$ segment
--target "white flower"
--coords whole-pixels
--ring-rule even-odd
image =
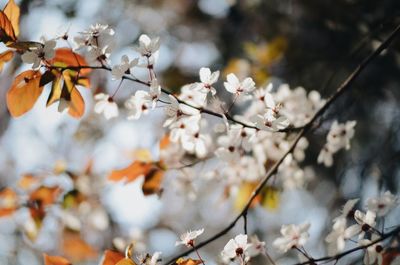
[[[173,142],[177,143],[183,140],[184,136],[188,134],[193,134],[197,132],[199,132],[200,128],[199,124],[201,116],[199,115],[193,115],[191,116],[185,116],[181,118],[175,122],[171,124],[170,129],[171,129],[170,134],[170,140]]]
[[[191,105],[199,108],[201,107],[205,107],[206,103],[207,94],[200,91],[201,90],[194,89],[192,84],[188,84],[181,87],[181,92],[178,97],[181,100]]]
[[[264,241],[260,241],[256,234],[250,238],[250,244],[251,244],[247,251],[247,252],[250,257],[254,257],[259,255],[262,254],[266,254],[265,243]]]
[[[275,132],[286,128],[289,124],[289,120],[284,116],[280,116],[276,114],[273,110],[269,109],[267,109],[264,115],[257,115],[252,119],[258,129],[262,130]]]
[[[308,228],[309,230],[310,224],[311,223],[303,223],[305,224],[297,225],[292,224],[288,225],[282,225],[282,227],[280,231],[283,236],[283,237],[278,238],[273,242],[273,246],[283,252],[287,252],[290,249],[294,247],[302,247],[307,241],[309,237]]]
[[[368,210],[366,214],[358,210],[356,210],[354,215],[354,219],[358,223],[351,226],[346,229],[346,234],[347,234],[349,238],[354,236],[355,235],[359,234],[360,239],[364,237],[366,231],[368,231],[375,226],[376,222],[375,223],[376,214],[373,212]]]
[[[336,121],[334,121],[329,132],[327,136],[327,142],[324,146],[319,155],[317,161],[319,163],[323,163],[327,167],[333,166],[333,154],[337,152],[344,147],[347,151],[350,147],[350,141],[354,134],[354,128],[356,124],[356,121],[349,121],[344,124],[340,124]]]
[[[106,46],[102,48],[96,48],[98,47],[89,50],[87,54],[87,60],[91,62],[99,62],[104,63],[102,62],[107,62],[108,58],[110,57],[111,51],[108,46]]]
[[[118,116],[118,107],[117,105],[109,95],[102,93],[95,95],[95,97],[94,97],[97,102],[94,108],[95,112],[99,114],[103,113],[105,118],[107,119],[107,120]]]
[[[194,240],[200,235],[204,232],[204,229],[198,229],[200,230],[189,231],[181,235],[180,238],[181,241],[177,241],[175,245],[177,246],[182,244],[187,246],[188,247],[194,247]]]
[[[138,90],[140,91],[136,91],[135,95],[130,98],[125,102],[125,106],[129,111],[128,119],[133,120],[139,119],[140,118],[142,114],[147,114],[152,105],[152,99],[148,91]]]
[[[255,84],[253,80],[249,77],[244,79],[243,81],[239,81],[235,74],[232,73],[227,76],[227,82],[224,82],[224,85],[227,91],[233,94],[239,95],[243,94],[241,93],[247,94],[251,93],[255,88]]]
[[[159,37],[152,39],[148,36],[146,34],[142,34],[139,38],[139,45],[136,49],[141,55],[146,57],[150,57],[153,55],[159,50],[160,46],[160,41]]]
[[[169,95],[170,103],[170,104],[165,107],[165,110],[166,114],[169,118],[165,121],[163,126],[165,127],[170,126],[178,120],[186,115],[196,115],[200,113],[199,110],[183,104],[180,104],[177,99],[173,95]]]
[[[341,211],[341,215],[335,218],[334,221],[337,219],[343,218],[347,218],[352,211],[355,206],[359,200],[358,198],[354,199],[351,199],[346,202],[343,207]]]
[[[211,142],[209,135],[196,132],[190,133],[188,132],[182,136],[182,147],[187,151],[190,153],[194,154],[199,158],[203,158],[207,156],[209,142]]]
[[[247,243],[248,239],[247,235],[242,234],[238,234],[234,239],[230,239],[226,245],[225,246],[222,252],[222,256],[229,259],[233,259],[236,257],[244,258],[245,253],[247,251],[251,244]]]
[[[121,58],[121,63],[117,65],[113,66],[111,73],[112,73],[112,79],[117,80],[121,79],[125,74],[129,74],[130,73],[130,69],[137,65],[138,63],[138,59],[136,58],[133,60],[129,61],[129,60],[128,56],[124,55]]]
[[[47,40],[49,41],[44,41],[43,45],[32,48],[21,56],[22,61],[25,63],[29,64],[33,64],[32,68],[35,69],[39,68],[42,60],[46,61],[54,57],[55,51],[56,41],[54,40]],[[44,40],[43,37],[42,40]]]
[[[212,85],[217,82],[218,79],[221,72],[217,71],[211,73],[211,70],[208,68],[203,68],[205,67],[201,68],[199,72],[200,78],[201,83],[195,83],[193,84],[193,88],[198,90],[206,94],[210,91],[212,95],[216,95],[216,90]]]
[[[392,209],[396,206],[397,206],[397,199],[390,191],[386,191],[383,195],[377,198],[371,198],[367,200],[367,204],[368,210],[375,212],[376,212],[377,216],[384,216]]]
[[[74,40],[78,46],[78,48],[85,47],[89,49],[99,49],[101,50],[107,47],[111,49],[114,45],[113,38],[114,33],[115,33],[113,29],[109,28],[109,25],[96,24],[95,25],[91,25],[89,29],[80,33],[81,35],[74,38]]]
[[[341,124],[336,121],[335,120],[332,124],[331,128],[327,136],[327,141],[330,146],[331,144],[331,150],[336,151],[342,148],[345,148],[346,150],[350,149],[350,141],[353,137],[355,132],[354,128],[356,124],[356,121],[348,121],[344,124]]]
[[[161,260],[160,256],[161,256],[162,253],[160,252],[156,252],[152,254],[154,255],[147,254],[149,253],[143,254],[141,254],[138,256],[137,257],[138,260],[140,265],[156,265],[160,264]]]
[[[341,218],[337,219],[334,221],[333,230],[329,233],[325,239],[325,240],[329,245],[328,249],[329,255],[334,255],[344,250],[345,246],[345,240],[349,238],[347,234],[346,233],[347,223],[346,218]]]
[[[377,235],[373,234],[371,238],[371,240],[367,239],[363,239],[358,242],[360,246],[364,246],[369,245],[371,246],[367,247],[365,253],[363,261],[365,265],[382,264],[382,260],[383,248],[378,241],[376,244],[370,245],[373,241],[375,241],[380,238]],[[393,264],[395,263],[390,263]]]
[[[329,150],[329,146],[327,145],[325,145],[321,150],[318,156],[317,160],[318,164],[323,164],[327,167],[331,167],[333,164],[333,155],[332,151]]]

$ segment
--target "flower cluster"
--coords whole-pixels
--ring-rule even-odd
[[[353,137],[355,132],[354,128],[356,124],[356,121],[349,121],[345,123],[339,123],[336,121],[334,121],[329,132],[327,136],[327,142],[324,146],[319,154],[318,159],[317,158],[318,163],[323,163],[327,167],[333,166],[333,155],[341,149],[346,149],[346,150],[350,149],[350,141]]]
[[[363,212],[359,210],[353,210],[360,199],[354,199],[347,201],[342,210],[342,214],[334,219],[332,230],[325,239],[328,244],[328,254],[333,255],[339,253],[345,249],[346,241],[351,240],[356,236],[360,246],[367,246],[364,260],[364,264],[368,265],[373,264],[378,260],[382,258],[383,248],[380,243],[369,245],[381,236],[381,232],[377,231],[377,217],[384,217],[392,209],[397,205],[397,198],[387,190],[382,196],[375,198],[371,198],[367,200],[367,211]],[[352,219],[356,222],[348,227],[348,220]]]

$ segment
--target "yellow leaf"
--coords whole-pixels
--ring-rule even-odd
[[[44,253],[43,255],[44,259],[44,265],[71,265],[71,263],[66,259],[60,256],[50,256]]]
[[[262,206],[266,208],[271,210],[275,210],[278,209],[280,201],[280,190],[275,187],[271,186],[268,186],[264,188],[261,193],[262,198],[261,201]]]
[[[14,54],[12,51],[8,50],[0,54],[0,72],[1,72],[4,66],[4,64],[12,59]]]
[[[9,1],[3,10],[6,15],[10,21],[14,31],[16,37],[17,36],[19,35],[19,23],[20,13],[20,9],[13,0],[9,0]]]
[[[7,106],[10,112],[13,117],[18,117],[22,115],[31,109],[34,105],[38,98],[42,92],[43,88],[40,84],[41,73],[38,71],[28,70],[18,75],[15,79],[11,87],[7,93]]]
[[[0,217],[2,217],[10,215],[18,208],[18,198],[16,192],[10,188],[6,188],[0,191]]]

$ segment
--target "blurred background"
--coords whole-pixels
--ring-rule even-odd
[[[206,184],[194,176],[189,180],[196,191],[196,197],[188,196],[187,190],[174,184],[174,176],[167,179],[162,197],[142,195],[141,179],[128,184],[110,183],[105,179],[111,170],[125,166],[131,161],[135,150],[145,148],[155,153],[162,133],[163,111],[159,109],[137,121],[127,121],[124,115],[109,121],[93,113],[93,94],[97,91],[113,92],[118,85],[105,71],[92,74],[92,90],[81,89],[86,103],[85,116],[79,121],[57,111],[57,106],[45,107],[47,87],[32,111],[17,119],[10,118],[5,103],[5,96],[15,75],[28,67],[17,58],[6,66],[0,77],[0,188],[16,187],[30,175],[50,185],[56,183],[70,191],[71,200],[79,206],[69,213],[53,206],[44,220],[40,230],[36,231],[25,222],[29,211],[22,209],[11,216],[0,219],[0,264],[42,264],[41,252],[67,256],[75,264],[98,264],[103,250],[109,248],[123,249],[128,242],[135,242],[135,253],[162,251],[164,261],[184,248],[174,247],[179,234],[191,229],[205,228],[203,239],[218,231],[238,214],[234,199],[221,200],[224,186]],[[163,86],[176,92],[185,84],[197,81],[199,67],[209,67],[213,70],[220,70],[224,80],[226,74],[233,72],[242,77],[251,76],[259,87],[271,82],[289,84],[291,88],[302,87],[307,91],[316,90],[326,99],[351,72],[400,22],[400,2],[396,0],[373,1],[369,0],[213,0],[142,0],[93,0],[89,1],[59,0],[24,0],[16,1],[21,7],[21,39],[39,41],[41,36],[51,39],[68,31],[70,36],[75,36],[95,23],[108,24],[115,30],[116,47],[110,58],[112,63],[119,63],[122,54],[135,54],[133,47],[141,33],[160,37],[162,43],[156,71]],[[362,73],[349,92],[342,96],[321,120],[319,127],[307,136],[309,144],[302,167],[313,166],[313,177],[306,187],[280,191],[272,203],[251,209],[249,216],[249,233],[256,233],[267,242],[267,250],[278,235],[281,224],[311,222],[311,238],[306,247],[314,257],[326,255],[323,241],[330,228],[332,218],[338,215],[340,207],[347,199],[360,197],[359,207],[363,208],[366,198],[379,195],[382,191],[389,190],[396,194],[399,187],[400,169],[400,43],[398,39]],[[350,151],[337,153],[333,167],[328,168],[315,164],[318,154],[324,144],[332,119],[357,121],[356,132]],[[228,239],[243,231],[240,223],[226,236],[200,250],[207,265],[219,264],[218,256]],[[138,85],[126,82],[115,100],[122,105]],[[296,255],[281,257],[271,249],[279,264],[293,264],[298,260]],[[398,224],[400,213],[394,210],[386,219],[386,227]],[[345,264],[357,258],[357,254],[338,263]],[[263,265],[267,262],[262,257],[255,261]],[[75,195],[83,192],[85,200]],[[0,7],[8,2],[1,0]]]

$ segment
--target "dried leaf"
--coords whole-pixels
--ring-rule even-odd
[[[3,11],[10,21],[14,31],[16,37],[17,36],[19,35],[19,26],[20,10],[19,6],[13,1],[15,0],[9,0]]]
[[[24,174],[18,182],[18,187],[22,189],[27,190],[31,188],[34,185],[38,183],[38,178],[31,174],[26,174],[25,176]]]
[[[121,260],[117,263],[115,264],[118,265],[137,265],[133,260],[126,258],[125,258]]]
[[[6,188],[0,191],[0,217],[8,216],[9,215],[13,214],[18,207],[18,198],[16,192],[10,188]]]
[[[147,174],[145,175],[145,179],[142,188],[144,195],[159,194],[161,193],[162,189],[161,190],[161,185],[164,175],[164,171],[158,168],[153,167],[151,171]]]
[[[194,259],[188,258],[189,259],[180,258],[176,261],[176,264],[179,265],[197,265],[203,263],[201,262],[203,261]]]
[[[41,186],[30,194],[28,202],[29,207],[32,218],[36,221],[40,221],[44,219],[46,212],[45,213],[47,207],[55,203],[62,190],[58,187],[47,187]]]
[[[15,42],[17,39],[11,22],[7,16],[3,11],[0,11],[0,42],[7,44],[11,42]]]
[[[100,264],[103,265],[114,265],[118,263],[120,261],[125,258],[124,254],[123,254],[119,252],[110,250],[106,250],[103,255],[103,256],[102,260]]]
[[[22,115],[31,109],[34,105],[38,98],[41,94],[44,86],[40,86],[41,73],[38,71],[29,70],[24,72],[23,72],[16,77],[11,87],[7,93],[7,106],[10,112],[13,117],[18,117]]]
[[[7,47],[12,48],[13,48],[19,51],[24,52],[30,49],[31,48],[38,48],[43,46],[43,44],[38,42],[30,41],[17,41],[15,42],[7,43]]]
[[[71,264],[66,258],[59,256],[50,256],[44,253],[43,252],[44,261],[44,265],[71,265]]]
[[[126,168],[120,170],[116,170],[112,171],[108,178],[109,180],[114,181],[124,181],[127,183],[131,182],[144,175],[144,180],[142,188],[144,195],[160,194],[161,190],[161,183],[163,179],[164,174],[164,170],[160,162],[148,162],[140,161],[136,160]]]
[[[13,57],[14,53],[12,51],[8,50],[0,54],[0,72],[1,72],[3,68],[5,63],[10,61]]]
[[[87,260],[91,260],[97,257],[97,252],[93,247],[88,244],[81,238],[79,233],[69,232],[65,231],[64,233],[62,245],[63,255],[69,259],[74,262],[79,262]]]
[[[57,77],[52,73],[53,72],[49,70],[45,72],[41,77],[40,82],[40,86],[44,86],[49,83],[53,81]]]
[[[122,181],[131,182],[137,179],[138,177],[146,175],[151,169],[154,165],[152,163],[139,161],[135,161],[127,167],[119,170],[114,170],[108,177],[109,180],[114,181]]]

